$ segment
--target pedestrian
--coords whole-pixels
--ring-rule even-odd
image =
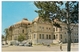
[[[63,51],[62,48],[62,41],[60,41],[60,50]]]
[[[31,41],[31,45],[32,47],[32,43]]]
[[[49,43],[47,46],[50,47]]]

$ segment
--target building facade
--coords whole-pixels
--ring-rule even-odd
[[[66,24],[59,21],[60,20],[55,20],[54,23],[56,22],[56,23],[60,24],[60,27],[57,27],[53,26],[54,32],[54,42],[58,42],[62,40],[62,42],[66,43],[68,40],[67,25]],[[71,42],[75,43],[79,41],[79,38],[78,35],[79,37],[78,32],[78,24],[71,23],[73,24],[70,25],[71,31]]]
[[[9,27],[9,35],[10,34],[12,34],[12,36],[11,40],[17,40],[19,35],[23,35],[25,38],[26,41],[28,39],[27,34],[27,26],[31,24],[31,22],[30,22],[26,19],[24,18],[22,21],[18,22],[13,25]],[[12,27],[12,30],[10,30],[11,29]],[[10,33],[11,32],[13,33]]]
[[[52,26],[53,27],[51,22],[47,21],[45,21],[41,18],[38,17],[34,19],[32,23],[32,25],[28,26],[28,30],[27,28],[28,31],[29,39],[33,44],[38,43],[39,44],[44,43],[48,43],[46,44],[50,43],[53,43],[53,34],[54,34],[53,30]]]
[[[32,42],[34,44],[39,44],[46,43],[44,44],[58,43],[61,39],[62,41],[62,42],[66,43],[68,39],[67,35],[68,37],[66,26],[67,25],[63,23],[57,20],[56,20],[53,22],[49,20],[46,20],[46,21],[43,19],[39,17],[35,18],[32,22],[28,21],[29,20],[24,18],[22,21],[16,23],[16,24],[13,25],[8,28],[9,30],[9,34],[11,34],[10,38],[11,36],[11,40],[17,40],[19,35],[23,35],[24,36],[26,41],[28,42]],[[72,31],[70,32],[72,32],[71,37],[72,42],[78,42],[78,24],[74,25],[76,24],[71,24]],[[61,25],[59,26],[61,27],[57,27],[52,24],[55,23],[55,22]],[[12,26],[12,30],[11,28]]]

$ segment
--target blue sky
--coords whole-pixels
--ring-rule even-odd
[[[33,2],[31,1],[24,1],[26,2],[20,1],[3,1],[2,4],[2,31],[3,35],[5,33],[3,32],[5,28],[7,28],[12,25],[21,20],[24,18],[26,18],[30,21],[31,21],[39,15],[35,12],[36,9],[37,11],[37,9]]]
[[[31,21],[39,15],[34,11],[37,10],[38,10],[36,6],[35,6],[33,1],[2,1],[2,34],[4,34],[4,32],[3,32],[5,28],[8,28],[10,26],[15,24],[15,23],[20,21],[24,18],[26,18],[30,21]],[[63,4],[62,8],[66,7],[64,6]]]

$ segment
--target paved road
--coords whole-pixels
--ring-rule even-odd
[[[9,51],[7,52],[12,51],[59,51],[60,52],[59,46],[58,45],[54,46],[56,45],[48,47],[46,46],[35,46],[31,47],[23,46],[3,46],[2,48],[2,52]],[[72,44],[71,49],[71,51],[78,52],[78,45],[74,45],[74,47]],[[67,46],[65,45],[63,45],[63,52],[67,50]]]

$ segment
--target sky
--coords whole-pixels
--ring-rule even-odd
[[[5,28],[8,28],[10,26],[15,24],[15,23],[20,21],[24,18],[26,18],[30,21],[31,21],[39,15],[34,11],[37,10],[37,7],[35,6],[33,1],[24,1],[26,2],[22,1],[2,1],[2,34],[4,34],[4,32],[3,32]]]
[[[22,20],[24,18],[26,18],[30,21],[34,20],[34,19],[39,15],[34,11],[39,9],[34,5],[34,1],[2,1],[2,33],[4,36],[4,29],[8,28],[9,26],[13,25],[18,22]],[[66,6],[64,5],[60,8],[64,8]]]

